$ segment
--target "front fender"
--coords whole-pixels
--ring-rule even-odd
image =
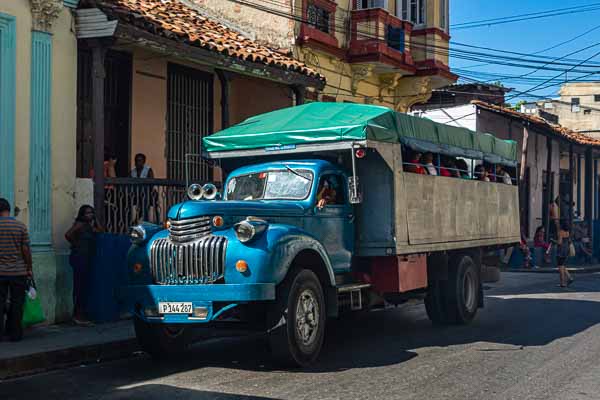
[[[248,243],[241,243],[237,238],[233,229],[218,232],[214,234],[226,236],[228,240],[226,257],[225,282],[229,284],[242,283],[273,283],[278,284],[284,279],[294,260],[302,250],[311,250],[317,252],[324,262],[331,285],[335,285],[335,278],[332,266],[328,255],[322,244],[308,233],[294,226],[282,224],[270,224],[267,230],[257,239]],[[237,261],[244,259],[248,264],[248,271],[244,273],[238,272],[235,267]]]

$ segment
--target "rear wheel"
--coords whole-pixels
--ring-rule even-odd
[[[181,325],[150,324],[138,317],[134,317],[134,324],[136,337],[141,348],[155,359],[167,359],[180,354],[186,350],[190,342],[189,337],[189,329]]]
[[[269,325],[272,327],[269,332],[269,342],[272,354],[279,363],[288,366],[308,366],[316,360],[320,352],[323,343],[326,319],[326,311],[323,291],[319,279],[312,271],[306,269],[292,270],[277,290],[277,299],[269,312]]]
[[[429,317],[434,323],[467,324],[473,320],[477,312],[480,302],[481,291],[480,290],[480,278],[479,269],[476,264],[470,256],[465,254],[454,257],[450,260],[448,281],[435,281],[431,283],[426,300],[426,309]]]

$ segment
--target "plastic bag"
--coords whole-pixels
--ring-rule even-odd
[[[575,257],[576,255],[576,249],[572,241],[571,243],[570,241],[569,246],[569,257]]]
[[[28,327],[45,321],[45,318],[39,295],[35,287],[35,284],[32,279],[28,284],[28,288],[26,291],[25,301],[23,313],[22,324],[23,327]]]

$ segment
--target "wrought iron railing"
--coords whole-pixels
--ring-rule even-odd
[[[186,187],[184,181],[160,179],[120,178],[106,178],[105,183],[105,223],[107,232],[119,234],[128,233],[129,227],[143,221],[159,224],[163,224],[165,220],[170,207],[186,199]]]

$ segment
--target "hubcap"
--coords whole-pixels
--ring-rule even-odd
[[[315,340],[317,336],[320,312],[318,303],[315,295],[313,291],[309,289],[306,289],[300,294],[296,309],[296,331],[298,337],[304,346],[310,346]]]
[[[476,306],[475,301],[476,303],[476,293],[477,289],[476,284],[476,280],[471,270],[467,270],[464,276],[463,285],[464,304],[467,310],[472,311],[474,310]]]

